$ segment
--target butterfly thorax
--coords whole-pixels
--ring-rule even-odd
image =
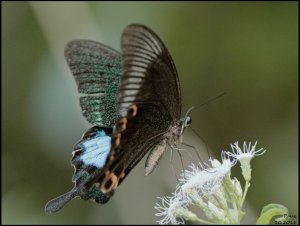
[[[165,137],[166,137],[168,146],[170,147],[177,146],[178,141],[179,141],[182,134],[181,129],[182,131],[182,122],[180,121],[178,121],[171,126],[170,127]]]
[[[168,143],[170,147],[177,147],[178,142],[182,142],[182,135],[184,131],[184,129],[190,125],[192,121],[191,117],[186,115],[186,116],[177,121],[170,127],[169,132],[170,130],[169,135],[170,139],[168,139]]]
[[[191,122],[191,117],[187,116],[183,118],[177,121],[176,121],[172,124],[164,135],[162,140],[151,150],[146,160],[145,167],[145,174],[148,175],[155,169],[159,162],[166,149],[167,146],[171,148],[172,149],[177,147],[179,142],[182,142],[182,135],[185,127],[187,127]]]

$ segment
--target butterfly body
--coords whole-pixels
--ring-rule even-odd
[[[176,147],[181,135],[180,133],[181,129],[181,125],[178,121],[175,125],[171,126],[168,130],[163,136],[162,140],[159,141],[155,148],[151,151],[150,152],[145,163],[145,173],[146,177],[148,175],[155,169],[164,153],[165,152],[167,147]]]
[[[147,27],[137,24],[133,24],[126,27],[121,38],[121,53],[97,42],[86,40],[76,40],[68,43],[65,52],[65,56],[77,84],[79,93],[85,95],[79,98],[83,114],[90,123],[95,124],[82,137],[80,141],[74,146],[72,162],[75,172],[72,179],[75,184],[71,191],[49,202],[46,206],[46,212],[50,214],[56,212],[75,197],[92,200],[102,204],[106,203],[113,194],[115,190],[145,155],[149,153],[145,166],[145,175],[149,174],[154,170],[167,147],[176,148],[181,139],[184,128],[189,125],[191,119],[187,116],[180,120],[181,110],[181,100],[178,76],[174,63],[166,47],[157,35]]]

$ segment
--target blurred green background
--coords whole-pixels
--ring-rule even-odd
[[[198,105],[223,92],[228,94],[192,113],[193,126],[213,155],[219,158],[221,150],[229,150],[230,144],[236,141],[258,141],[258,146],[268,149],[264,155],[253,160],[252,182],[247,198],[246,210],[249,215],[242,223],[254,223],[262,207],[269,203],[279,203],[288,207],[291,214],[298,215],[298,2],[92,2],[88,3],[78,2],[2,2],[2,175],[2,224],[154,224],[157,219],[153,207],[157,196],[168,195],[175,190],[176,178],[169,164],[170,151],[166,153],[157,169],[148,178],[143,175],[144,160],[136,167],[117,190],[111,201],[104,205],[99,205],[92,202],[75,199],[60,212],[52,216],[45,215],[44,208],[46,202],[72,188],[71,178],[73,170],[69,163],[73,146],[89,126],[81,114],[76,86],[64,58],[64,45],[72,39],[83,38],[101,42],[120,50],[120,36],[125,26],[133,22],[145,24],[155,31],[167,45],[177,67],[182,91],[183,115],[191,105]],[[200,139],[188,129],[184,135],[185,141],[202,151]],[[172,164],[181,169],[178,158]],[[238,165],[233,173],[237,176],[240,170]],[[183,152],[186,165],[190,162]]]

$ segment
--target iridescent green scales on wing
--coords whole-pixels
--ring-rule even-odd
[[[93,200],[98,203],[104,204],[109,201],[110,197],[105,194],[98,188],[94,185],[93,186],[90,192],[85,196],[81,196],[81,198],[85,200],[89,200],[89,199]]]
[[[83,193],[80,195],[81,199],[86,200],[94,200],[95,202],[103,204],[109,201],[110,197],[102,192],[98,187],[94,184],[90,190],[88,191],[90,192]],[[82,169],[81,169],[74,174],[72,180],[78,184],[84,183],[86,181],[90,178],[90,173],[88,173],[88,171],[87,167],[83,166]]]
[[[101,125],[105,124],[106,126],[111,127],[115,124],[116,121],[118,116],[117,111],[117,106],[114,102],[113,104],[111,100],[116,98],[116,94],[114,93],[107,93],[106,95],[98,96],[84,96],[80,98],[80,103],[82,110],[83,115],[86,117],[88,121],[94,124]]]
[[[76,40],[69,43],[66,48],[66,58],[74,76],[78,87],[78,92],[85,95],[80,97],[80,103],[83,114],[90,123],[106,127],[112,127],[118,118],[117,103],[117,98],[120,84],[121,68],[121,54],[115,50],[102,44],[96,42],[85,40]]]

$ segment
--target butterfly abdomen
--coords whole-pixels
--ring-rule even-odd
[[[150,152],[146,160],[145,165],[145,175],[147,176],[155,169],[158,164],[158,163],[166,149],[166,139],[164,139],[152,150]]]

